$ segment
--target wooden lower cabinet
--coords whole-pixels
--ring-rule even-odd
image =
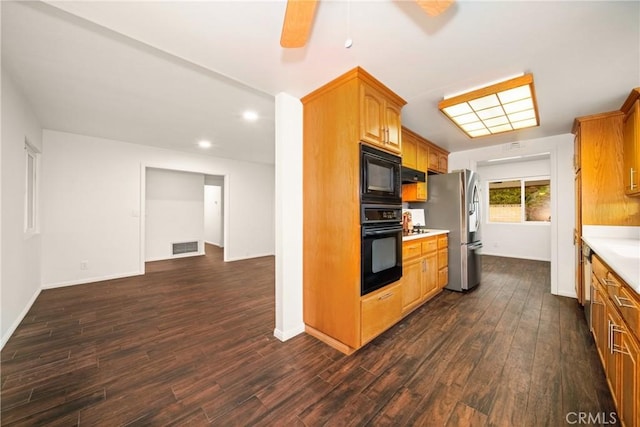
[[[361,343],[364,344],[371,340],[397,322],[401,318],[402,312],[402,284],[398,282],[395,284],[381,289],[362,298],[361,303]]]
[[[444,288],[448,283],[448,235],[439,235],[438,238],[438,245],[437,243],[438,251],[438,288]]]
[[[402,311],[405,312],[412,310],[422,302],[422,286],[423,258],[417,258],[403,263],[403,277],[401,281],[403,287],[402,300]]]
[[[441,289],[437,286],[438,282],[438,274],[437,251],[427,253],[424,257],[424,268],[422,280],[422,296],[423,300],[428,299],[440,291]]]
[[[627,333],[622,336],[622,342],[620,366],[620,391],[621,395],[619,404],[621,408],[621,412],[620,416],[626,427],[640,427],[640,344]]]
[[[447,235],[436,235],[403,242],[403,277],[401,281],[403,292],[402,314],[407,314],[440,292],[447,282],[448,276],[447,251]],[[444,258],[441,254],[444,249]]]
[[[592,279],[591,326],[597,348],[617,410],[622,425],[626,427],[640,427],[640,344],[637,327],[627,321],[634,320],[640,304],[640,297],[630,295],[631,290],[626,290],[627,285],[614,275],[597,256],[594,256]],[[628,310],[632,312],[631,316],[626,312],[621,310]]]

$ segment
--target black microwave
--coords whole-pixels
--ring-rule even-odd
[[[360,178],[361,186],[360,191],[361,203],[398,204],[402,203],[401,159],[400,157],[377,149],[361,143],[360,147],[361,153],[360,163],[361,167],[361,174]]]

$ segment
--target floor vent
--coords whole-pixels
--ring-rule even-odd
[[[172,253],[173,255],[198,252],[198,241],[191,241],[193,242],[172,243]]]

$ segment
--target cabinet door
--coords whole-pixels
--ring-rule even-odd
[[[623,140],[624,174],[623,172],[625,194],[630,195],[640,195],[640,104],[640,100],[636,100],[632,107],[625,117],[623,127]]]
[[[416,169],[417,169],[426,173],[428,169],[429,155],[429,150],[428,146],[422,143],[418,143],[417,150],[417,164]],[[404,138],[402,142],[403,144],[403,150],[404,148]]]
[[[428,254],[424,256],[424,268],[422,282],[423,280],[423,298],[427,298],[438,290],[438,273],[437,252],[433,252]]]
[[[384,123],[386,130],[386,139],[387,149],[395,152],[399,155],[401,152],[402,144],[401,131],[401,108],[389,102],[384,102]]]
[[[418,164],[417,160],[418,154],[418,144],[416,140],[409,136],[405,134],[403,138],[402,145],[402,165],[408,167],[412,168],[417,169]]]
[[[438,153],[437,149],[433,148],[434,147],[429,147],[429,154],[428,169],[435,171],[437,171],[439,166]]]
[[[439,269],[438,276],[438,287],[441,288],[445,288],[448,283],[448,267],[444,267],[444,268]]]
[[[597,285],[597,279],[593,273],[591,279],[592,284],[591,293],[591,329],[599,356],[604,367],[606,361],[605,356],[608,344],[607,325],[605,317],[605,305],[602,291],[599,285]]]
[[[427,185],[428,184],[420,182],[422,183],[416,183],[416,197],[417,201],[426,201],[427,199]]]
[[[382,96],[376,90],[364,84],[361,87],[361,104],[360,108],[361,112],[360,135],[360,139],[385,149],[386,130],[383,122],[385,102]]]
[[[421,288],[423,259],[419,258],[403,263],[402,292],[402,312],[405,313],[411,310],[421,302],[422,292]]]
[[[622,328],[621,320],[613,307],[609,305],[608,300],[605,300],[605,310],[607,325],[607,335],[608,349],[605,353],[605,369],[606,375],[611,387],[613,397],[617,408],[620,408],[620,379],[621,353],[617,350],[622,348]]]
[[[448,155],[445,153],[439,153],[438,156],[438,171],[444,174],[448,173]]]
[[[639,365],[640,350],[638,344],[629,333],[625,333],[622,338],[620,377],[621,383],[620,391],[621,389],[619,415],[622,419],[623,423],[626,427],[640,427],[640,363]]]

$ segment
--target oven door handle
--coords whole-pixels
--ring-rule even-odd
[[[372,229],[368,229],[363,227],[363,235],[366,236],[373,236],[377,235],[394,234],[400,232],[402,232],[402,227],[392,227]]]

